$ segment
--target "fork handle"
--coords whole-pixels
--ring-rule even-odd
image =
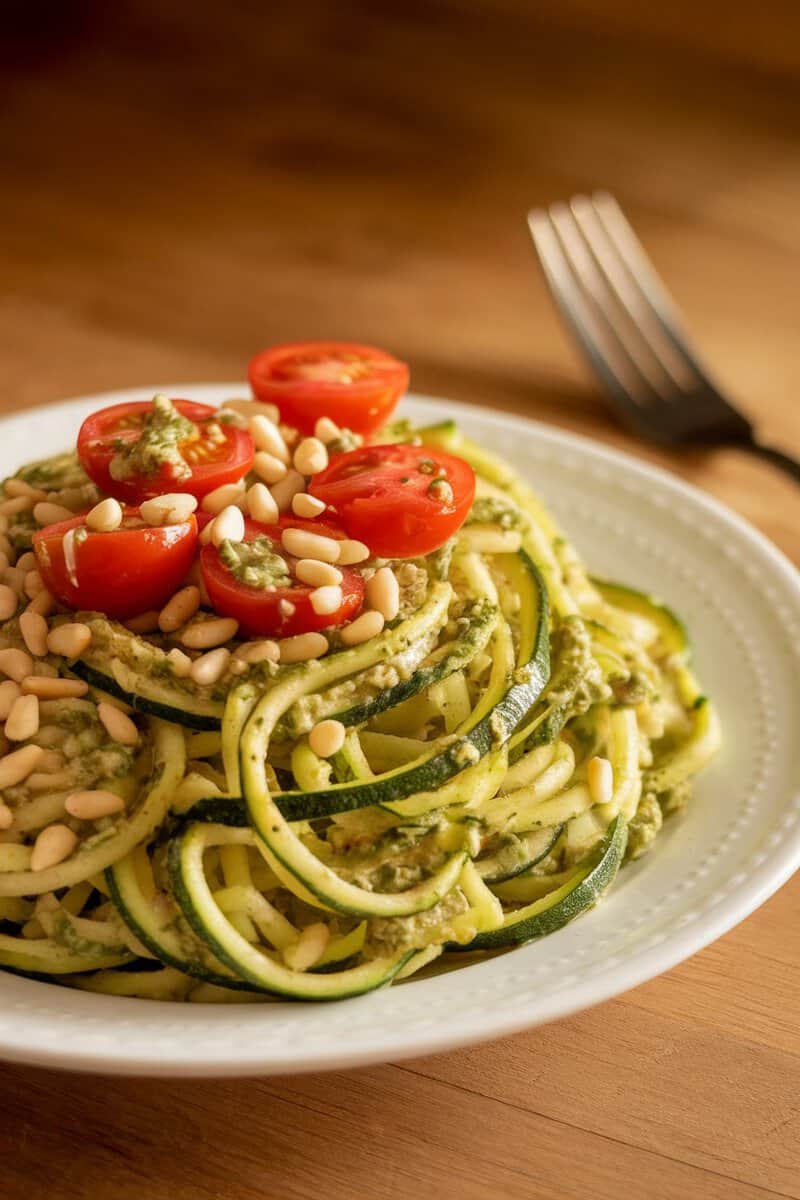
[[[779,449],[754,441],[739,443],[740,447],[765,459],[781,469],[800,484],[800,461],[787,454]]]

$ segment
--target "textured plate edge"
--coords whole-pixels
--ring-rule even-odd
[[[229,1045],[222,1056],[191,1060],[118,1056],[118,1052],[90,1053],[25,1047],[0,1042],[0,1055],[5,1061],[63,1070],[136,1076],[207,1077],[305,1074],[322,1071],[340,1070],[443,1053],[459,1047],[492,1041],[599,1005],[666,972],[723,936],[768,900],[800,868],[800,832],[774,852],[752,881],[758,885],[723,903],[673,935],[670,941],[646,949],[631,963],[616,964],[590,981],[591,996],[584,996],[580,984],[554,994],[534,1016],[521,1005],[494,1019],[490,1028],[473,1015],[449,1022],[447,1035],[417,1033],[411,1045],[398,1038],[398,1044],[368,1044],[362,1051],[320,1055],[299,1062],[296,1057],[283,1061],[272,1054],[265,1060],[239,1059]],[[412,392],[406,399],[499,426],[525,426],[533,436],[566,449],[573,447],[645,479],[654,479],[664,488],[705,508],[768,558],[800,601],[800,574],[788,558],[756,528],[731,508],[669,471],[590,438],[515,413],[490,410],[485,407]],[[144,386],[77,397],[17,413],[2,414],[0,428],[27,416],[132,399],[152,394],[154,389]],[[159,388],[173,394],[206,392],[248,394],[245,383],[224,381],[217,383],[178,383]],[[152,1001],[132,1001],[137,1007],[154,1005]]]

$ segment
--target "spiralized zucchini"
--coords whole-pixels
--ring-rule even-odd
[[[108,995],[215,1003],[290,997],[303,1000],[339,999],[407,978],[443,954],[508,947],[551,932],[597,903],[622,864],[650,850],[666,816],[688,804],[692,778],[714,754],[721,738],[716,713],[693,675],[685,629],[667,607],[632,588],[593,580],[537,498],[509,469],[447,424],[395,434],[463,456],[477,471],[478,488],[471,517],[447,552],[395,568],[414,604],[369,642],[298,665],[255,664],[212,695],[168,676],[164,636],[131,633],[106,621],[87,659],[70,664],[47,658],[40,673],[82,678],[90,684],[86,697],[43,708],[39,731],[26,744],[41,747],[46,768],[7,788],[2,799],[14,817],[0,836],[0,965]],[[94,820],[65,817],[64,800],[77,786],[118,791],[123,811]],[[41,830],[57,822],[73,832],[75,848],[58,864],[34,870],[31,847]],[[97,718],[97,702],[125,698],[140,735],[135,748],[117,744]],[[326,760],[315,755],[307,735],[317,722],[334,716],[348,729],[343,747]],[[17,616],[0,627],[0,649],[22,646]],[[59,458],[73,488],[81,484],[73,459]],[[14,535],[17,551],[27,547],[24,520]]]

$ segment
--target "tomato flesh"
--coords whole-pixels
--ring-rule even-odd
[[[406,558],[428,554],[446,542],[464,524],[474,498],[475,478],[472,468],[463,459],[424,447],[398,444],[367,446],[333,457],[328,467],[312,479],[309,492],[334,508],[349,537],[365,542],[375,556],[390,558]]]
[[[335,342],[305,342],[277,346],[260,352],[249,363],[248,374],[253,392],[260,401],[276,404],[285,422],[310,435],[318,418],[327,416],[340,426],[362,434],[370,434],[386,422],[408,386],[409,371],[406,365],[384,351],[357,343]]]
[[[271,541],[273,551],[285,561],[290,578],[289,584],[270,591],[242,582],[222,560],[218,548],[210,544],[203,547],[200,556],[204,583],[214,609],[221,614],[238,619],[242,631],[250,635],[286,637],[307,632],[318,631],[352,620],[362,606],[365,588],[364,580],[360,573],[348,567],[339,568],[342,574],[342,603],[334,612],[325,614],[316,613],[311,603],[311,593],[316,589],[297,580],[294,570],[297,559],[282,549],[281,534],[285,528],[302,529],[339,540],[345,537],[343,530],[329,522],[283,517],[274,525],[261,525],[249,519],[245,521],[245,543],[263,536]]]
[[[162,606],[182,584],[193,562],[198,538],[197,524],[194,516],[179,524],[153,528],[142,523],[137,508],[127,508],[124,513],[123,525],[119,529],[101,533],[87,529],[83,515],[44,528],[33,535],[33,548],[40,574],[52,595],[70,608],[101,612],[112,618],[125,619]]]
[[[199,499],[218,486],[240,480],[252,466],[255,449],[250,433],[235,426],[220,423],[218,410],[207,405],[179,399],[171,402],[177,413],[195,426],[196,433],[176,446],[178,458],[175,462],[154,462],[152,469],[132,471],[123,478],[114,478],[111,464],[119,454],[127,451],[142,438],[147,418],[152,418],[154,405],[147,402],[131,402],[110,406],[90,415],[80,427],[77,444],[78,456],[86,472],[103,492],[132,504],[168,492],[188,492]]]

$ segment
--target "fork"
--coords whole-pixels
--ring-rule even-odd
[[[637,435],[674,448],[701,446],[735,446],[769,460],[800,482],[800,462],[781,450],[760,442],[750,421],[726,398],[703,365],[684,332],[681,316],[616,200],[609,193],[601,192],[530,211],[527,219],[544,274],[559,311],[606,389],[619,416]]]

